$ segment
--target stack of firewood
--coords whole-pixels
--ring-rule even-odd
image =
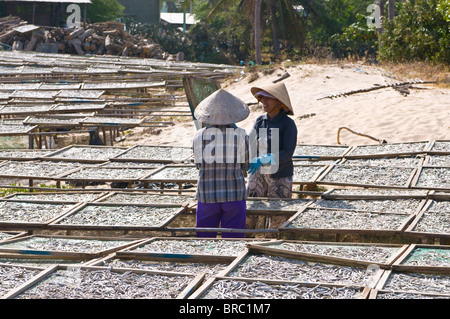
[[[63,53],[83,55],[85,54],[130,56],[146,58],[164,59],[173,58],[170,54],[166,53],[160,46],[151,40],[136,36],[124,31],[124,24],[116,22],[108,22],[87,24],[75,29],[71,28],[47,28],[41,27],[28,32],[18,31],[14,28],[26,26],[27,22],[15,17],[8,17],[6,18],[0,18],[0,43],[11,46],[11,50],[17,50],[36,51],[40,44],[52,45],[58,53]]]

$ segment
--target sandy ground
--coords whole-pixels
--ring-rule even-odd
[[[295,113],[293,117],[298,126],[298,144],[337,145],[339,128],[346,127],[356,132],[368,135],[377,139],[383,139],[390,143],[437,140],[450,140],[450,89],[437,87],[427,84],[415,84],[409,90],[409,94],[405,96],[392,88],[386,88],[334,98],[320,99],[327,96],[413,79],[401,79],[377,66],[370,66],[359,64],[333,65],[302,64],[279,69],[269,75],[258,74],[258,78],[249,84],[250,74],[245,74],[240,78],[223,84],[222,88],[234,94],[246,102],[251,103],[257,102],[250,92],[250,87],[269,84],[287,72],[291,75],[283,81],[289,92]],[[162,129],[159,134],[140,134],[128,137],[124,144],[137,144],[190,146],[195,129],[193,121],[185,121],[174,126]],[[360,136],[343,129],[339,136],[340,145],[376,144],[377,142],[369,138]],[[249,132],[256,118],[263,113],[260,105],[251,105],[251,115],[245,120],[236,124]]]

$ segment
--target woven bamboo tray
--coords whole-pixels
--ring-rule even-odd
[[[249,244],[248,248],[250,252],[258,253],[288,258],[328,263],[351,266],[366,267],[376,265],[384,269],[389,269],[402,255],[407,250],[409,246],[399,244],[357,243],[321,242],[280,240],[265,243]]]
[[[80,205],[53,221],[48,225],[49,229],[70,230],[91,230],[106,231],[111,230],[134,231],[161,230],[179,215],[187,209],[179,205],[134,204],[123,205],[112,203],[102,203],[94,202],[92,203],[84,203]]]
[[[0,204],[0,227],[7,229],[27,229],[42,228],[58,218],[64,215],[69,211],[79,206],[79,203],[70,203],[46,202],[42,201],[38,202],[34,201],[2,201]]]
[[[191,238],[165,237],[161,238],[155,237],[142,242],[117,252],[116,256],[122,258],[132,258],[146,260],[188,261],[195,262],[231,262],[245,249],[247,244],[256,243],[267,240],[246,239],[202,238]]]
[[[185,147],[170,147],[147,145],[136,145],[118,155],[112,158],[111,157],[111,161],[120,161],[139,162],[162,163],[180,163],[188,161],[188,159],[192,157],[192,149]]]
[[[388,144],[362,145],[358,145],[352,148],[345,156],[347,158],[365,158],[388,157],[405,156],[409,156],[426,153],[430,145],[430,141],[419,141],[417,142],[396,143]]]
[[[437,155],[449,155],[450,153],[450,140],[435,140],[431,142],[427,151],[428,154]]]
[[[100,146],[71,145],[65,147],[42,157],[43,160],[54,161],[74,161],[88,163],[102,163],[106,161],[127,149],[128,148],[122,147]]]
[[[142,239],[93,237],[59,236],[41,235],[39,236],[28,236],[12,239],[0,242],[0,253],[15,254],[21,256],[25,256],[29,255],[36,256],[43,256],[57,258],[90,259],[101,257],[135,244],[143,240]]]
[[[367,299],[371,288],[358,286],[337,285],[322,283],[319,284],[315,283],[291,281],[251,279],[245,278],[231,278],[220,276],[207,279],[188,299],[230,299],[234,300],[239,299],[256,299],[260,300],[279,299],[338,299],[339,297],[331,296],[332,292],[349,290],[351,294],[344,295],[339,299]],[[247,304],[241,303],[239,308],[242,313],[250,313],[265,314],[269,309],[270,303],[252,304]],[[215,291],[217,286],[220,287],[218,292]]]
[[[282,225],[279,229],[283,232],[290,232],[308,234],[359,234],[387,236],[399,235],[404,232],[406,228],[412,221],[416,215],[411,214],[375,212],[353,210],[324,208],[315,208],[308,206],[298,212]],[[297,223],[303,224],[312,223],[313,218],[316,222],[310,225],[298,227]],[[385,225],[381,225],[376,219],[386,219]],[[373,222],[376,226],[366,227],[366,222]],[[326,223],[324,217],[328,213],[330,220]],[[338,225],[333,225],[330,221],[337,221]]]
[[[411,244],[404,252],[400,258],[396,260],[392,267],[393,270],[400,271],[421,272],[450,273],[450,246],[440,245]]]
[[[48,268],[2,297],[4,299],[119,299],[185,299],[202,283],[204,275],[194,276],[190,274],[158,271],[160,272],[125,268],[118,268],[110,269],[105,267],[56,265]],[[131,295],[126,292],[131,289],[135,289]],[[166,294],[170,289],[170,295]],[[98,285],[99,280],[102,284]]]

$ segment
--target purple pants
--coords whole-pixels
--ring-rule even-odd
[[[217,228],[221,225],[221,228],[245,229],[246,223],[246,200],[237,201],[217,203],[206,203],[198,202],[197,207],[196,220],[196,227],[205,228]],[[241,238],[245,237],[245,233],[222,233],[222,238]],[[217,236],[217,232],[197,232],[197,237],[215,238]]]

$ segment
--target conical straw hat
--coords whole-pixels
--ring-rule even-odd
[[[218,90],[203,100],[196,108],[194,114],[195,118],[201,122],[208,124],[219,125],[234,124],[247,118],[250,112],[249,108],[246,103],[232,94],[222,89]]]
[[[252,87],[251,90],[252,94],[256,97],[256,94],[261,91],[264,91],[270,94],[280,101],[288,110],[288,115],[293,115],[294,113],[293,109],[288,92],[284,84],[285,83],[279,83],[275,84],[269,85],[262,87]]]

